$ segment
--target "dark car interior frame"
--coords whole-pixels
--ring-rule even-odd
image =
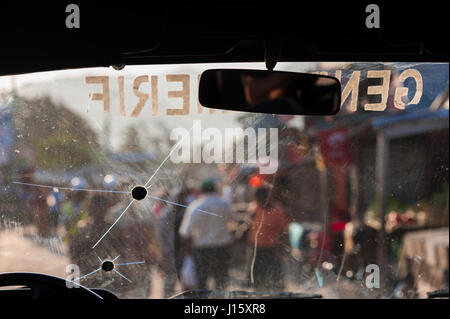
[[[190,3],[127,1],[119,5],[115,2],[99,1],[77,1],[37,2],[2,1],[0,5],[0,76],[74,68],[115,66],[118,70],[127,65],[228,62],[266,62],[267,69],[272,69],[277,62],[287,61],[418,62],[448,62],[448,46],[445,34],[447,18],[442,3],[403,1],[376,1],[340,2],[303,1],[251,2],[215,1]],[[71,3],[77,4],[80,10],[80,28],[67,28],[65,21],[67,17],[66,8]],[[380,12],[380,28],[368,28],[366,24],[367,15],[366,8],[371,3],[377,4]]]
[[[71,68],[149,64],[197,63],[220,62],[255,62],[267,60],[269,69],[276,61],[405,62],[448,62],[448,47],[445,34],[447,18],[440,2],[428,1],[426,7],[422,2],[400,1],[371,1],[339,2],[307,1],[247,2],[227,1],[167,3],[163,1],[128,1],[122,4],[105,1],[82,1],[30,2],[25,5],[16,1],[3,1],[0,5],[0,32],[2,43],[0,53],[0,75],[6,75]],[[67,28],[65,21],[68,15],[65,8],[72,3],[77,4],[80,12],[80,28]],[[379,12],[379,28],[366,26],[367,6],[372,3],[378,4]]]

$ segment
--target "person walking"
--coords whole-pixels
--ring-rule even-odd
[[[197,289],[207,289],[207,281],[210,276],[215,280],[215,289],[220,290],[224,290],[228,283],[228,272],[230,257],[230,252],[233,239],[231,232],[227,228],[227,224],[233,220],[231,209],[228,203],[221,199],[217,193],[216,184],[211,178],[203,181],[201,185],[202,195],[188,206],[180,227],[179,232],[183,239],[190,242],[191,251],[196,271]]]
[[[248,237],[251,253],[250,277],[253,282],[254,289],[266,291],[272,290],[277,291],[282,291],[284,287],[284,281],[282,269],[282,265],[280,245],[280,241],[282,234],[288,231],[289,221],[281,204],[274,202],[271,197],[270,190],[266,187],[260,187],[255,191],[256,208],[253,215]]]

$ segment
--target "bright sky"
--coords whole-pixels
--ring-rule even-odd
[[[73,111],[79,114],[89,121],[91,127],[100,132],[103,128],[106,115],[110,115],[111,131],[110,141],[114,149],[120,145],[122,133],[128,126],[133,125],[139,126],[144,125],[151,131],[150,123],[156,123],[152,120],[162,121],[168,128],[182,127],[191,128],[193,119],[201,119],[204,127],[216,127],[222,130],[228,127],[236,127],[237,112],[230,112],[223,114],[219,111],[212,115],[205,109],[202,115],[197,114],[197,75],[201,74],[205,69],[216,68],[232,68],[265,69],[264,63],[234,63],[232,64],[196,64],[174,65],[126,66],[123,70],[119,71],[109,68],[95,68],[68,70],[34,73],[22,75],[0,77],[0,93],[10,91],[14,82],[19,94],[28,98],[48,95],[56,102],[62,102]],[[139,100],[133,93],[133,82],[136,77],[141,75],[158,76],[158,86],[159,116],[152,116],[151,94],[137,118],[131,117],[131,113]],[[165,116],[166,108],[182,108],[182,98],[168,98],[168,91],[181,90],[182,82],[167,82],[165,76],[169,74],[190,74],[190,116]],[[87,84],[85,80],[86,76],[109,76],[111,113],[103,112],[103,101],[94,101],[89,98],[90,93],[102,93],[102,84]],[[312,71],[318,67],[318,63],[279,63],[275,70],[296,71]],[[119,112],[119,98],[118,79],[119,75],[124,77],[124,97],[126,116],[121,116]],[[138,90],[144,93],[151,93],[151,83],[142,83]]]

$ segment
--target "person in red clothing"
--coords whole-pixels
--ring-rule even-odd
[[[259,187],[255,193],[255,198],[257,207],[253,215],[248,237],[248,241],[252,249],[250,269],[250,278],[256,290],[271,291],[282,291],[284,287],[284,283],[280,251],[280,240],[283,233],[287,232],[289,224],[288,218],[281,204],[274,202],[271,198],[269,189],[265,187]]]

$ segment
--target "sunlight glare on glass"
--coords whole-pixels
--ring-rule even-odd
[[[114,176],[110,174],[106,174],[108,175],[105,175],[104,180],[105,183],[109,184],[113,182],[114,180]]]
[[[79,178],[77,177],[75,177],[71,179],[71,185],[75,187],[80,185],[81,182]]]

